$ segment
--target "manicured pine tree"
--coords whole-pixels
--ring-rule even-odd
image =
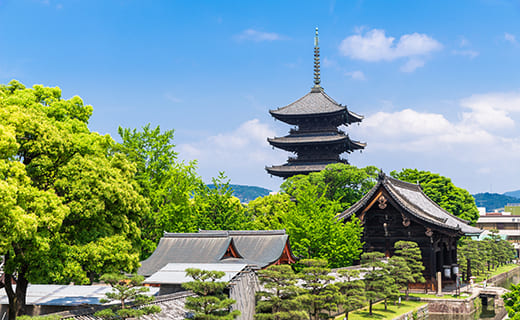
[[[331,270],[326,267],[328,262],[324,260],[304,259],[299,262],[304,266],[299,275],[302,282],[302,287],[306,289],[306,293],[300,296],[301,301],[306,305],[309,317],[312,320],[329,319],[334,317],[325,312],[337,311],[342,299],[342,297],[338,287],[331,282],[335,279],[334,276],[329,275]]]
[[[99,278],[106,283],[110,284],[114,288],[112,292],[106,293],[106,299],[101,299],[102,304],[115,300],[120,301],[120,305],[115,308],[107,308],[99,311],[94,314],[97,317],[108,319],[120,318],[124,319],[131,318],[138,318],[141,316],[160,312],[161,308],[156,305],[146,306],[139,308],[132,308],[154,300],[154,297],[146,295],[145,292],[149,291],[149,287],[143,287],[142,283],[145,277],[137,275],[128,276],[121,274],[105,274]],[[133,303],[133,307],[128,305],[129,301]]]
[[[406,300],[408,300],[409,290],[410,283],[424,283],[425,279],[423,275],[423,272],[425,268],[423,264],[422,259],[421,251],[417,243],[410,241],[397,241],[394,246],[395,250],[395,255],[403,257],[405,259],[408,266],[411,271],[411,276],[409,281],[407,281],[406,292]]]
[[[385,283],[383,267],[385,266],[382,260],[385,256],[382,252],[368,252],[361,255],[361,259],[364,266],[368,268],[368,271],[364,274],[365,292],[365,296],[369,303],[369,315],[372,316],[372,306],[374,302],[380,299],[384,299],[384,289],[387,283]]]
[[[228,286],[228,282],[218,281],[226,274],[221,271],[209,271],[192,268],[187,268],[185,274],[195,280],[181,285],[186,289],[193,291],[198,296],[194,297],[187,297],[185,307],[189,310],[194,311],[193,319],[198,320],[231,320],[240,315],[240,310],[230,310],[232,304],[237,301],[229,298],[224,292],[225,288]]]
[[[289,320],[293,319],[298,320],[309,319],[301,300],[297,299],[298,295],[303,293],[303,289],[296,285],[297,281],[297,277],[290,265],[273,265],[265,269],[258,271],[259,281],[263,286],[263,290],[256,293],[256,313],[253,318],[256,320]]]
[[[408,295],[408,289],[407,284],[414,281],[411,270],[408,266],[406,261],[403,257],[395,255],[389,259],[387,267],[389,273],[394,280],[398,290],[405,289]]]
[[[343,296],[342,306],[345,313],[345,320],[348,320],[349,312],[359,309],[365,305],[365,285],[363,281],[355,278],[359,277],[360,271],[358,270],[343,269],[338,271],[339,276],[344,281],[338,284],[340,292]]]

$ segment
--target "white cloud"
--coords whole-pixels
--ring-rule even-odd
[[[395,38],[386,36],[384,30],[377,29],[373,29],[364,34],[360,33],[346,38],[340,43],[340,52],[344,55],[354,59],[372,62],[381,61],[391,61],[400,58],[406,58],[426,55],[434,51],[442,49],[442,44],[436,40],[424,34],[415,33],[402,35],[398,42],[394,42]]]
[[[509,42],[516,45],[517,43],[518,45],[518,42],[515,35],[505,32],[504,35],[504,39]]]
[[[471,60],[479,55],[479,52],[472,50],[452,50],[452,54],[457,55],[469,57]]]
[[[470,109],[470,111],[462,114],[463,120],[465,124],[475,126],[484,127],[490,130],[497,129],[501,130],[514,127],[515,122],[511,114],[520,113],[520,92],[510,92],[506,93],[476,94],[461,100],[460,105],[465,108]]]
[[[347,129],[351,137],[367,142],[367,148],[359,157],[355,153],[351,156],[362,159],[363,165],[371,164],[391,170],[409,167],[437,172],[466,183],[460,186],[475,192],[486,191],[490,183],[500,181],[503,191],[518,189],[518,183],[520,176],[520,135],[520,128],[516,125],[520,120],[520,90],[513,92],[475,94],[459,100],[454,107],[460,110],[460,118],[450,119],[438,112],[422,112],[408,108],[389,112],[379,112],[367,116],[359,126],[352,126]]]
[[[344,74],[350,77],[355,80],[366,80],[366,78],[363,72],[358,70],[355,71],[347,72]]]
[[[281,40],[285,38],[279,34],[275,33],[263,32],[257,30],[251,29],[247,29],[234,37],[238,40],[244,41],[243,40],[258,42],[267,41],[272,41]]]
[[[409,73],[414,71],[418,68],[423,67],[425,63],[423,60],[415,58],[409,60],[402,66],[401,66],[400,70],[403,72]]]
[[[182,101],[182,100],[175,96],[170,93],[165,93],[164,96],[167,100],[173,103],[181,103]]]
[[[207,177],[214,176],[220,171],[225,171],[234,183],[240,183],[240,180],[256,175],[264,179],[271,179],[264,169],[265,165],[282,164],[287,160],[288,152],[274,151],[267,142],[267,138],[276,136],[273,128],[267,124],[261,122],[257,119],[253,119],[245,122],[235,129],[229,132],[219,133],[196,142],[178,145],[179,156],[185,160],[190,160],[197,159],[202,176]],[[276,179],[275,182],[281,182]],[[271,181],[266,183],[274,183]]]

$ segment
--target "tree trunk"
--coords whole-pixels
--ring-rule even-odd
[[[372,316],[372,302],[374,301],[370,300],[369,301],[369,315]]]
[[[8,314],[9,320],[15,320],[17,316],[25,314],[26,308],[26,294],[28,285],[28,281],[25,276],[27,270],[27,266],[22,266],[18,272],[18,277],[19,278],[15,279],[12,273],[4,273],[5,289],[6,293],[8,297],[9,304],[8,309]],[[13,290],[12,283],[14,279],[16,283],[16,291]],[[5,256],[5,261],[7,262],[9,258],[9,252]]]

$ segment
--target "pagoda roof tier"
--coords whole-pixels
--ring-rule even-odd
[[[267,167],[265,168],[269,174],[281,177],[286,178],[299,174],[307,174],[313,172],[318,172],[324,169],[329,164],[333,163],[337,163],[339,161],[329,161],[325,162],[310,163],[312,162],[304,163],[289,163],[282,165]]]
[[[273,146],[284,150],[291,151],[295,150],[303,146],[314,145],[337,145],[344,144],[347,151],[356,150],[365,148],[367,144],[352,140],[347,135],[336,133],[337,134],[318,135],[320,134],[306,135],[294,135],[294,134],[283,137],[267,138],[268,142]]]
[[[343,116],[342,123],[350,124],[354,122],[361,122],[364,117],[348,110],[347,107],[338,103],[324,92],[325,91],[321,88],[314,88],[306,95],[294,102],[284,107],[269,111],[272,116],[284,122],[292,124],[297,124],[299,119],[303,118],[320,116],[325,117]]]

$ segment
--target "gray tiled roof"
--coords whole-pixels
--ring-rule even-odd
[[[274,115],[295,115],[310,114],[331,113],[339,111],[346,111],[346,107],[339,104],[322,90],[318,90],[316,91],[312,91],[296,101],[284,107],[279,108],[275,110],[270,110],[270,113]]]
[[[159,243],[153,254],[147,259],[141,263],[138,273],[145,276],[150,276],[169,263],[244,263],[253,267],[263,268],[278,260],[282,254],[285,246],[288,241],[288,236],[284,230],[262,231],[206,231],[202,230],[197,233],[166,233]],[[232,244],[241,258],[223,258],[227,249]]]
[[[248,266],[244,263],[168,263],[168,264],[155,273],[144,281],[145,284],[180,284],[191,281],[194,279],[186,275],[186,269],[190,268],[194,268],[202,270],[215,271],[221,271],[226,274],[219,280],[228,282],[232,280],[236,275]]]
[[[112,287],[108,285],[69,285],[29,284],[27,289],[26,302],[29,305],[49,305],[62,306],[95,305],[101,304],[100,299],[106,298],[106,294],[113,291]],[[8,304],[8,298],[4,290],[0,290],[0,304]],[[150,295],[156,295],[160,289],[153,287],[145,294]]]
[[[400,204],[404,209],[412,215],[422,220],[447,229],[459,231],[464,234],[478,234],[483,231],[477,228],[468,225],[468,221],[458,218],[442,208],[432,200],[426,196],[419,185],[414,184],[398,180],[387,176],[383,174],[376,185],[359,201],[338,216],[341,219],[347,218],[367,205],[370,200],[380,187],[384,188],[396,202]]]

